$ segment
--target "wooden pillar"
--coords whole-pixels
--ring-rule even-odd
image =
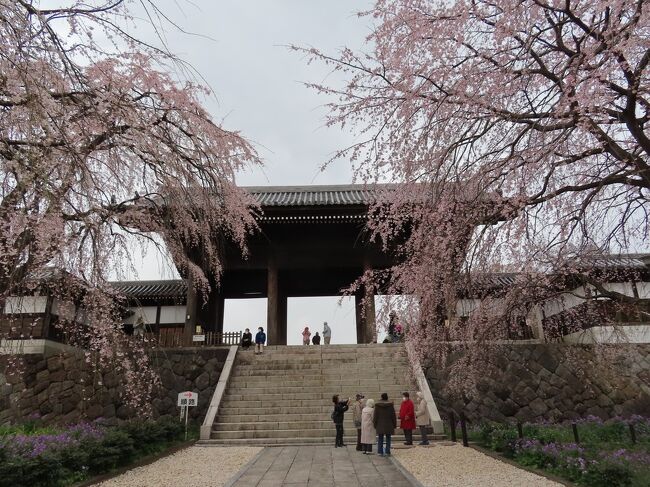
[[[278,300],[278,341],[277,345],[287,345],[287,308],[288,298],[284,293],[280,293]]]
[[[50,339],[51,330],[50,330],[52,322],[52,309],[54,298],[51,294],[48,293],[47,298],[44,314],[41,333],[41,338],[46,339]]]
[[[278,278],[278,272],[277,265],[274,259],[270,258],[268,263],[267,272],[267,345],[277,345],[279,340],[279,301]]]
[[[215,290],[211,294],[208,299],[199,312],[199,318],[197,324],[202,325],[203,329],[208,331],[219,332],[223,331],[224,308],[225,300],[222,294]],[[201,306],[204,298],[200,297],[199,306]]]
[[[374,286],[364,286],[363,292],[364,294],[364,343],[374,343],[377,341],[376,318],[375,313],[374,294],[375,296]],[[367,259],[364,259],[364,273],[367,272],[372,271],[372,267],[370,263]]]
[[[364,311],[363,306],[363,299],[362,295],[357,293],[355,296],[355,311],[356,321],[357,343],[360,344],[365,343],[365,322],[363,314]]]
[[[198,304],[198,298],[197,293],[192,283],[188,279],[187,286],[188,284],[186,306],[185,324],[183,332],[183,343],[187,346],[192,345],[192,338],[197,320]]]
[[[218,294],[214,299],[216,301],[215,306],[215,315],[216,313],[215,320],[214,331],[221,333],[223,332],[224,317],[225,307],[225,299],[222,294]]]
[[[364,343],[376,343],[377,339],[376,322],[374,298],[374,290],[366,287],[365,293],[364,308],[365,312],[364,321]]]

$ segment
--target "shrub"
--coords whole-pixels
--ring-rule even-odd
[[[577,481],[582,485],[593,487],[626,487],[632,485],[634,475],[629,466],[607,462],[603,462],[593,461],[589,466],[581,477]]]
[[[52,430],[45,434],[37,434],[44,429],[31,428],[33,435],[24,434],[26,430],[22,426],[13,428],[13,433],[0,438],[0,487],[28,487],[63,486],[84,480],[88,476],[106,472],[130,463],[139,457],[155,452],[161,451],[174,442],[182,439],[184,428],[179,422],[172,419],[163,419],[158,421],[130,421],[116,427],[105,428],[91,423],[82,423],[70,426],[64,430]]]
[[[509,425],[497,423],[484,423],[481,428],[481,442],[487,447],[495,451],[500,452],[507,456],[512,457],[513,453],[514,443],[518,437],[515,428]]]

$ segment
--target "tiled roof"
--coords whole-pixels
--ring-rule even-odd
[[[121,294],[130,299],[159,299],[182,298],[186,296],[187,290],[187,284],[183,279],[176,280],[142,281],[119,281],[111,282],[110,285]]]
[[[371,186],[361,185],[318,185],[316,186],[272,186],[248,187],[244,188],[255,197],[261,206],[319,206],[342,205],[367,205],[373,202],[376,192]]]
[[[643,254],[613,254],[588,257],[583,258],[582,261],[587,262],[590,267],[605,269],[610,269],[614,268],[619,269],[646,269],[650,264],[650,254],[645,253]]]

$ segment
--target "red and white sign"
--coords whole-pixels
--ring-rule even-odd
[[[198,393],[193,392],[189,391],[185,391],[178,394],[178,401],[177,405],[183,407],[188,407],[197,406],[198,402]]]

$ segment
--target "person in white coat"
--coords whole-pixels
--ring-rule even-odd
[[[427,435],[427,430],[430,423],[430,419],[427,407],[427,403],[423,396],[422,392],[418,392],[417,397],[418,401],[415,413],[416,417],[416,424],[419,428],[421,436],[421,440],[420,445],[428,445],[429,441]]]
[[[372,454],[372,445],[374,444],[376,437],[376,430],[373,423],[374,409],[374,405],[375,403],[373,399],[368,399],[365,406],[362,411],[361,428],[361,441],[363,454]]]

